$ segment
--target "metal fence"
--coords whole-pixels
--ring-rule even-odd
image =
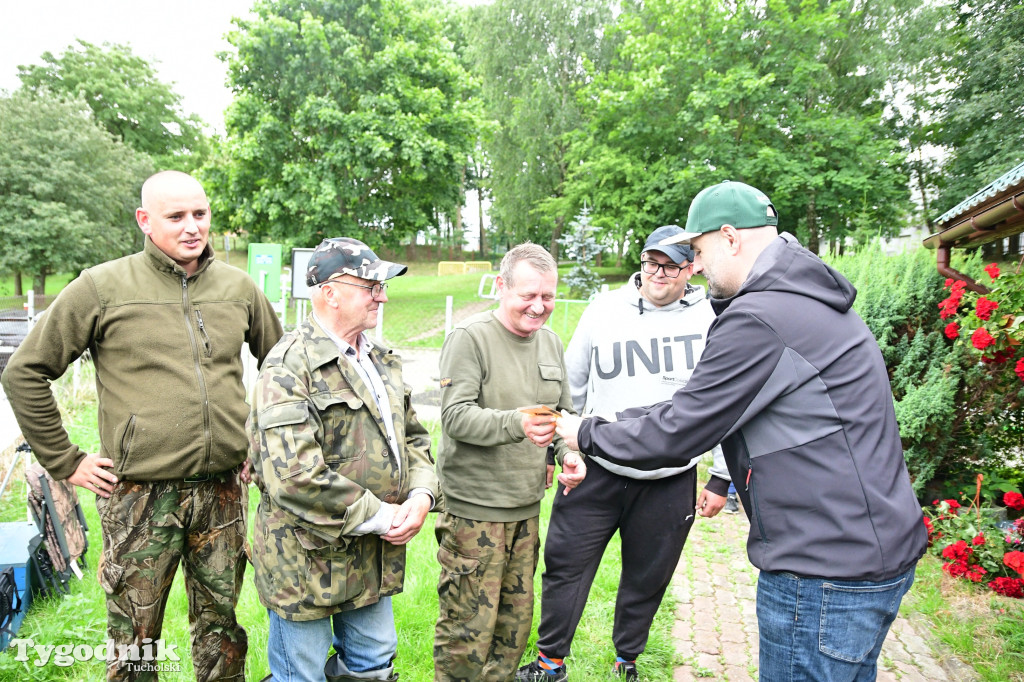
[[[55,296],[36,296],[31,290],[22,296],[10,296],[0,297],[0,373],[5,368],[9,358],[24,339],[38,315],[52,300]]]

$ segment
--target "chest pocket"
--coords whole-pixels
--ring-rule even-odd
[[[539,389],[538,402],[554,406],[557,404],[561,396],[561,391],[564,374],[563,368],[559,365],[538,363],[538,366],[541,379]]]
[[[316,410],[320,421],[322,450],[325,461],[328,465],[360,459],[366,455],[368,441],[366,429],[373,426],[373,419],[356,414],[364,408],[364,403],[350,388],[337,391],[312,394],[311,399]]]

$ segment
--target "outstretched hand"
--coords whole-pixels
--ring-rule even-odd
[[[557,434],[561,437],[570,450],[579,451],[577,436],[582,420],[580,417],[571,414],[567,411],[563,410],[561,416],[558,418],[555,430]]]

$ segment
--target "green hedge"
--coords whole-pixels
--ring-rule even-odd
[[[1024,416],[1024,384],[1007,380],[1007,372],[996,372],[977,361],[977,357],[943,335],[938,304],[948,294],[943,288],[944,278],[937,272],[935,251],[920,248],[894,256],[885,255],[879,248],[865,248],[856,253],[827,259],[858,288],[855,307],[877,339],[888,369],[906,458],[916,492],[923,501],[973,486],[975,474],[984,473],[988,482],[1012,479],[1020,486],[1020,470],[1010,466],[1010,459],[1020,456],[1020,425]],[[981,275],[983,263],[978,252],[954,262],[954,267],[968,274]],[[990,497],[995,497],[996,490],[989,490]]]

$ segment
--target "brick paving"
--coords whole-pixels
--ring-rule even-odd
[[[698,519],[691,532],[671,587],[677,606],[673,634],[679,665],[674,669],[673,682],[711,681],[750,682],[758,679],[758,630],[755,610],[757,569],[748,562],[745,549],[748,522],[743,512],[734,515],[722,514],[712,519]],[[972,682],[978,679],[972,670],[954,658],[943,659],[936,655],[936,646],[928,637],[928,627],[923,621],[907,619],[900,614],[889,632],[879,659],[877,681],[882,682]]]

